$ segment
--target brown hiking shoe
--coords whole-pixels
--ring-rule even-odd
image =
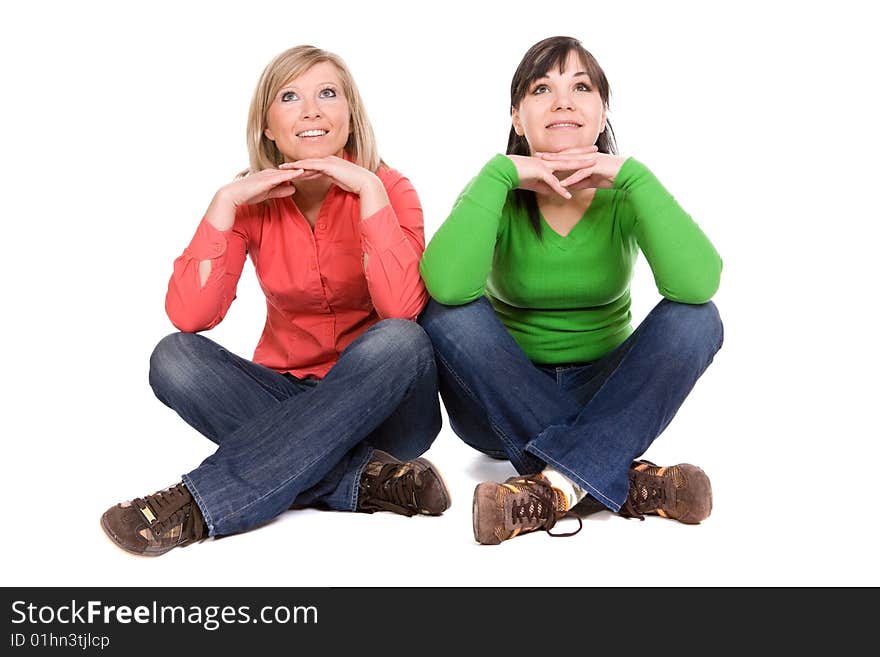
[[[541,474],[511,477],[503,483],[484,482],[476,486],[473,501],[473,530],[477,543],[494,545],[523,533],[541,529],[546,531],[552,536],[572,536],[581,530],[583,524],[578,516],[579,528],[573,532],[553,535],[550,531],[559,519],[567,515],[568,511],[565,494],[550,485],[549,480]]]
[[[660,467],[648,461],[641,460],[633,463],[629,471],[630,489],[626,501],[618,513],[628,518],[634,517],[644,520],[644,514],[655,514],[689,524],[698,524],[710,515],[712,507],[712,493],[709,479],[703,470],[691,464],[680,464],[669,467]]]
[[[373,456],[364,469],[360,484],[357,510],[362,512],[389,511],[408,516],[419,514],[440,515],[450,506],[450,494],[440,473],[431,462],[423,458],[418,458],[411,461],[403,462],[380,450],[374,450]]]
[[[101,525],[108,537],[122,549],[133,554],[145,556],[158,556],[178,546],[182,547],[201,540],[207,537],[207,529],[201,512],[183,482],[148,496],[117,504],[106,511],[101,518]]]

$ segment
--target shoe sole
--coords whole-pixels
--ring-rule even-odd
[[[490,522],[484,523],[489,527],[494,528],[498,514],[496,498],[497,483],[485,482],[477,485],[474,491],[472,511],[472,517],[474,538],[478,543],[486,545],[496,545],[501,543],[494,530],[483,531],[479,530],[483,520],[491,518]]]
[[[443,476],[437,467],[436,468],[432,462],[425,458],[421,457],[414,460],[422,464],[436,476],[441,485],[443,491],[445,507],[440,511],[435,513],[427,512],[422,512],[423,515],[430,515],[435,516],[440,515],[445,511],[449,509],[451,505],[451,495],[450,490]]]

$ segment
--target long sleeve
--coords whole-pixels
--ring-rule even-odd
[[[381,318],[398,318],[414,320],[428,302],[428,294],[419,273],[419,262],[425,246],[423,214],[418,195],[408,179],[401,176],[386,188],[390,203],[360,222],[361,238],[366,261],[365,274],[374,308]]]
[[[185,332],[196,332],[212,328],[222,320],[235,297],[237,284],[243,268],[247,247],[246,235],[237,217],[233,229],[226,231],[219,231],[203,218],[190,244],[175,261],[172,275],[169,282],[165,304],[167,315],[176,328]],[[204,286],[201,285],[199,270],[200,261],[210,259],[212,263],[211,272]]]
[[[633,158],[629,158],[622,165],[613,186],[626,192],[626,199],[632,210],[631,223],[628,229],[632,231],[652,270],[657,288],[661,295],[671,300],[684,303],[699,304],[707,302],[718,289],[723,262],[708,238],[647,167]]]
[[[430,295],[440,303],[447,305],[461,305],[482,297],[491,267],[503,209],[510,191],[518,185],[518,177],[514,163],[504,155],[496,155],[483,168],[459,196],[449,216],[431,240],[422,259],[420,270]]]

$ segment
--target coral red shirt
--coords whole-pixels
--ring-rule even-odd
[[[384,318],[415,319],[429,299],[418,269],[425,242],[421,204],[411,183],[397,171],[383,166],[377,172],[391,203],[362,221],[358,196],[332,185],[322,204],[313,229],[290,197],[239,207],[231,230],[219,231],[203,218],[190,244],[175,261],[166,297],[166,311],[173,324],[183,332],[196,332],[212,328],[223,319],[234,298],[246,256],[249,252],[267,303],[267,319],[252,360],[280,372],[289,372],[298,377],[323,377],[337,361],[340,353],[367,328]],[[199,263],[206,258],[212,260],[212,269],[204,287],[200,284]]]

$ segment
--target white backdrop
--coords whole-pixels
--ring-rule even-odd
[[[3,339],[2,584],[7,585],[377,585],[880,584],[875,556],[874,448],[877,441],[877,275],[872,259],[880,231],[875,196],[878,148],[875,29],[859,3],[694,3],[520,2],[258,2],[243,3],[20,3],[0,9],[2,88]],[[622,152],[646,163],[710,236],[725,261],[721,289],[715,298],[725,323],[725,346],[668,429],[645,456],[660,463],[694,462],[708,471],[715,489],[715,513],[698,528],[653,518],[641,523],[599,513],[574,538],[555,540],[540,532],[491,548],[472,542],[469,501],[475,483],[513,473],[463,446],[446,425],[428,455],[444,472],[453,492],[453,507],[440,519],[298,511],[245,535],[211,541],[150,560],[128,556],[105,540],[97,519],[109,505],[174,483],[211,452],[211,445],[153,397],[147,382],[148,357],[157,340],[173,330],[162,309],[171,263],[187,243],[214,191],[247,165],[243,124],[257,76],[272,56],[292,45],[310,43],[340,53],[358,80],[385,160],[411,178],[423,201],[428,238],[436,231],[462,187],[507,140],[509,78],[527,47],[554,33],[578,36],[604,67],[612,86],[611,120]],[[207,335],[241,355],[251,356],[264,320],[265,306],[249,263],[226,321]],[[647,266],[640,259],[633,288],[635,320],[640,320],[659,299]]]

